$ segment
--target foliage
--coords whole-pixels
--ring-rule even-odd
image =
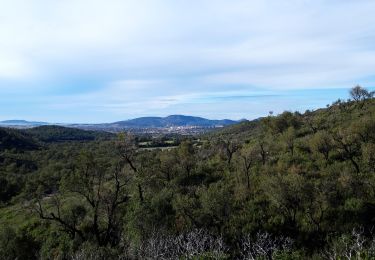
[[[352,99],[345,102],[339,100],[326,108],[303,113],[287,112],[227,127],[219,131],[197,137],[163,137],[153,141],[148,137],[122,133],[116,140],[109,138],[85,137],[73,130],[56,128],[38,129],[31,131],[1,130],[0,187],[0,254],[6,259],[104,259],[354,259],[370,259],[374,257],[374,250],[372,230],[375,224],[375,101],[367,90],[356,87],[351,92]],[[173,143],[172,147],[143,149],[146,141],[155,144]]]
[[[52,142],[76,141],[85,141],[102,140],[114,138],[114,134],[109,133],[105,132],[87,131],[78,129],[59,126],[51,125],[53,126],[41,126],[28,129],[24,130],[23,132],[41,141],[49,143]]]

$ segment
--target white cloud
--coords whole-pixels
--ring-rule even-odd
[[[278,90],[307,88],[348,87],[358,83],[374,86],[375,46],[375,2],[371,0],[284,0],[199,0],[186,1],[164,0],[69,0],[61,1],[34,0],[0,0],[0,95],[7,93],[18,94],[35,92],[35,97],[48,101],[54,95],[59,104],[90,110],[94,103],[110,112],[115,108],[121,113],[123,108],[138,111],[157,108],[166,109],[195,100],[231,94],[246,95],[255,89]],[[84,85],[81,91],[72,91],[72,81],[74,86]]]

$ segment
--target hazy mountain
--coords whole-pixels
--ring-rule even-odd
[[[0,125],[3,126],[36,126],[47,125],[50,123],[44,122],[29,121],[23,120],[6,120],[4,121],[0,121]]]
[[[129,128],[147,128],[170,127],[188,126],[209,127],[213,127],[224,126],[234,124],[239,121],[228,120],[230,119],[218,120],[210,120],[205,118],[199,117],[179,115],[171,115],[166,117],[142,117],[129,120],[116,122],[108,125],[120,127]]]
[[[125,129],[137,131],[147,132],[151,129],[158,129],[162,130],[171,127],[183,127],[187,128],[192,127],[196,127],[202,129],[221,127],[235,124],[241,121],[236,121],[227,119],[219,120],[212,120],[200,117],[180,115],[172,115],[165,117],[143,117],[111,123],[95,124],[53,124],[45,122],[38,122],[22,120],[12,120],[0,121],[0,126],[16,128],[32,128],[40,126],[57,125],[61,126],[77,128],[85,130],[98,130],[112,132],[117,132]],[[171,129],[170,132],[179,131]]]

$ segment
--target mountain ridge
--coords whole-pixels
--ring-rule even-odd
[[[235,124],[244,120],[240,120],[220,119],[221,120],[214,119],[214,120],[201,117],[184,115],[168,115],[170,116],[162,117],[153,116],[147,117],[140,117],[132,119],[113,122],[114,123],[107,123],[85,124],[78,123],[74,124],[62,124],[58,123],[54,124],[45,122],[39,122],[23,120],[8,120],[0,121],[0,126],[8,126],[10,127],[15,126],[32,127],[44,125],[56,125],[80,128],[81,127],[85,127],[85,128],[89,126],[93,128],[97,127],[101,129],[110,128],[134,129],[153,128],[183,127],[220,127]]]
[[[239,122],[234,120],[226,119],[217,120],[213,120],[201,117],[182,115],[171,115],[164,117],[141,117],[123,121],[118,121],[111,124],[116,124],[125,127],[136,127],[140,128],[145,127],[168,127],[191,126],[210,127],[230,125]]]
[[[6,120],[0,121],[0,125],[18,125],[22,126],[29,125],[37,126],[44,125],[48,125],[51,123],[35,121],[31,121],[15,119],[10,119],[12,120]]]

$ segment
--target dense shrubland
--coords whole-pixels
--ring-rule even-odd
[[[147,150],[139,149],[136,137],[126,134],[119,135],[116,140],[95,140],[83,142],[63,142],[42,144],[16,131],[2,130],[0,156],[0,251],[3,259],[150,259],[374,259],[375,245],[373,231],[375,220],[375,101],[370,93],[361,88],[352,88],[350,100],[336,102],[324,109],[299,113],[285,112],[277,116],[269,116],[256,121],[246,122],[194,139],[185,138],[176,148]]]

